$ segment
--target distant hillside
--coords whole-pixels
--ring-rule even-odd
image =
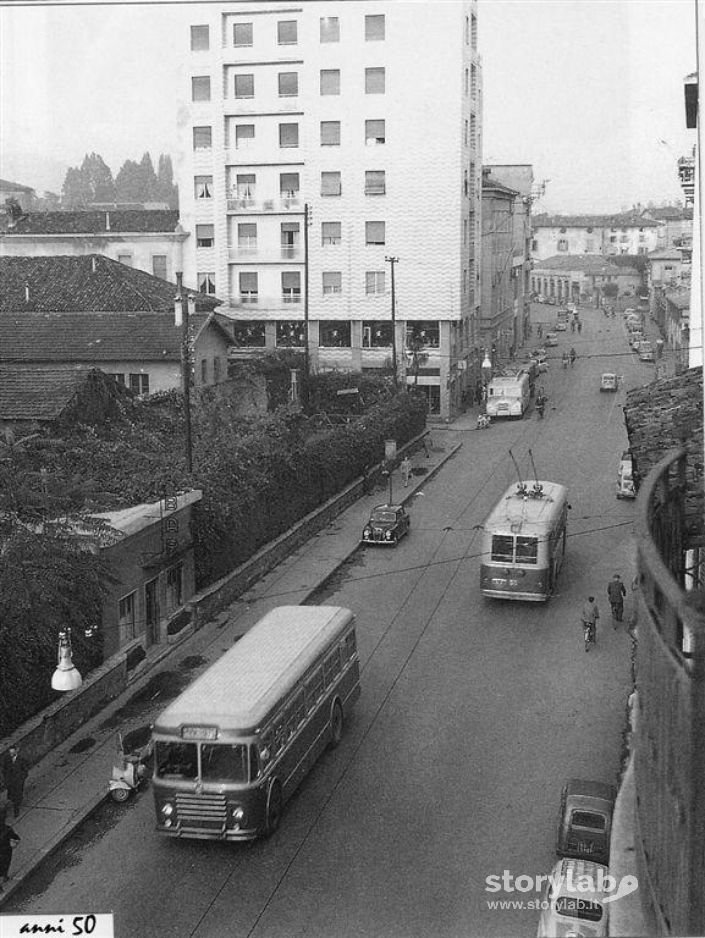
[[[69,164],[55,159],[47,154],[34,154],[3,152],[0,167],[0,177],[35,189],[37,196],[41,197],[45,191],[51,191],[57,194],[61,194],[61,189]]]

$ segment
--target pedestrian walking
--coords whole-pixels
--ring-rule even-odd
[[[578,333],[580,334],[582,330],[582,321],[580,320],[577,321],[577,325]]]
[[[623,621],[624,598],[626,595],[626,589],[619,574],[615,572],[607,587],[607,592],[611,607],[613,622],[613,628],[616,629],[618,623]]]
[[[27,762],[20,756],[18,747],[12,746],[4,755],[0,764],[0,769],[2,773],[3,784],[7,788],[8,798],[13,805],[14,817],[18,817],[24,794],[24,788],[28,772]]]
[[[6,817],[4,811],[0,813],[0,891],[2,891],[2,885],[8,881],[9,877],[9,871],[12,859],[12,851],[16,843],[20,841],[20,836],[6,822]]]
[[[400,466],[402,479],[404,487],[408,487],[408,483],[410,478],[412,469],[411,462],[408,456],[404,456],[401,462]]]
[[[597,622],[600,616],[598,607],[594,596],[589,596],[587,601],[584,605],[581,612],[581,623],[584,631],[589,627],[591,635],[591,640],[596,646],[597,642],[597,634],[596,630]],[[586,641],[584,650],[588,651],[588,644]]]

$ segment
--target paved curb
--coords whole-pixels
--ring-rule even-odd
[[[74,831],[94,813],[109,798],[108,777],[105,781],[105,791],[99,795],[95,796],[75,812],[62,829],[57,832],[50,841],[35,854],[35,859],[23,869],[22,874],[15,879],[11,878],[0,895],[0,908],[35,870],[72,835]],[[114,707],[120,709],[122,697],[126,695],[133,696],[145,686],[154,674],[156,666],[162,663],[171,653],[183,650],[195,636],[201,637],[208,630],[218,627],[218,616],[214,618],[182,642],[171,646],[165,646],[164,653],[155,659],[149,670],[140,673],[139,677],[125,689],[121,695],[110,703],[106,709]],[[400,501],[403,505],[410,500],[423,485],[430,482],[463,445],[461,441],[456,444],[408,491]],[[359,548],[359,542],[336,563],[333,569],[305,594],[300,604],[303,604],[324,586],[327,581],[342,567]],[[101,714],[97,713],[90,719],[97,719]]]

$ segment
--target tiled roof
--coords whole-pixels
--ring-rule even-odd
[[[49,420],[57,418],[63,411],[85,381],[90,369],[46,369],[23,366],[14,366],[0,365],[0,419],[19,420]]]
[[[682,252],[676,248],[672,248],[668,249],[661,249],[650,252],[647,256],[650,261],[657,260],[664,260],[673,259],[678,260],[682,259]]]
[[[618,228],[629,227],[657,227],[659,222],[645,217],[634,211],[629,213],[609,215],[561,215],[539,214],[532,217],[532,228],[571,227],[575,228],[592,227],[614,227]]]
[[[28,213],[21,217],[13,227],[6,227],[3,233],[9,237],[17,235],[80,234],[168,233],[173,233],[179,221],[179,212],[162,210],[110,210],[106,211],[41,212]]]
[[[548,269],[581,271],[592,274],[607,274],[615,276],[625,272],[625,268],[620,267],[610,262],[608,257],[597,254],[560,254],[544,259],[534,261],[534,270]]]
[[[31,362],[36,363],[106,363],[125,360],[141,362],[180,361],[182,329],[174,324],[174,311],[167,313],[114,313],[89,315],[85,313],[30,313],[0,316],[0,362],[9,363]],[[191,318],[194,336],[199,334],[207,322],[213,322],[223,334],[224,341],[232,342],[231,335],[219,317],[197,312]]]
[[[0,313],[43,312],[148,312],[173,310],[176,286],[138,269],[129,267],[102,255],[95,254],[83,256],[0,257]],[[218,299],[191,291],[196,297],[196,309],[211,310],[221,303]]]
[[[649,208],[644,211],[645,216],[650,216],[655,219],[668,221],[669,220],[693,220],[693,209],[689,207],[665,206],[658,208]]]
[[[22,191],[27,193],[31,193],[35,191],[32,187],[25,186],[17,183],[0,179],[0,191]]]

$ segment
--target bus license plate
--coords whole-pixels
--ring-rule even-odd
[[[508,579],[504,578],[492,578],[492,584],[499,587],[503,586],[507,586],[514,587],[518,586],[518,580],[513,578]]]

